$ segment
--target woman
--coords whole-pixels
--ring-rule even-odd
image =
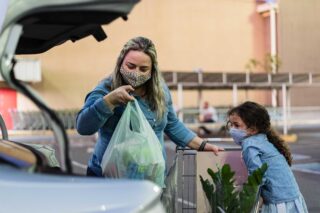
[[[95,146],[94,152],[91,157],[88,164],[87,175],[92,176],[102,176],[102,171],[100,164],[104,153],[108,145],[115,128],[128,102],[134,100],[134,96],[159,140],[163,148],[163,155],[166,160],[166,155],[164,145],[164,133],[166,133],[173,142],[182,147],[188,146],[193,149],[204,151],[211,151],[216,154],[223,149],[214,145],[206,143],[206,141],[198,137],[190,130],[185,127],[178,119],[173,108],[170,92],[163,79],[158,68],[157,57],[155,47],[151,40],[143,37],[137,37],[128,41],[124,46],[119,56],[114,70],[112,75],[104,80],[91,92],[86,97],[84,106],[77,116],[77,130],[82,135],[88,135],[93,134],[98,131],[98,140]]]

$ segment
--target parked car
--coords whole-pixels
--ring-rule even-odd
[[[5,124],[1,121],[3,137],[0,141],[0,212],[143,212],[164,212],[160,199],[162,189],[150,181],[120,180],[87,177],[73,174],[69,152],[68,137],[60,119],[46,103],[36,95],[32,88],[15,78],[14,69],[17,60],[15,54],[38,54],[46,51],[69,40],[76,41],[91,35],[98,41],[105,39],[106,35],[101,25],[107,24],[120,17],[125,19],[138,0],[16,0],[1,0],[0,7],[0,71],[3,78],[10,87],[27,96],[44,114],[54,133],[58,145],[60,168],[48,160],[46,154],[34,146],[30,146],[7,138]]]

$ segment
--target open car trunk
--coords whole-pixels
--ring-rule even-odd
[[[1,73],[5,81],[14,89],[22,93],[32,100],[40,109],[44,114],[49,124],[53,130],[58,143],[60,160],[62,170],[68,173],[72,173],[71,161],[69,155],[68,137],[59,118],[35,92],[32,88],[16,79],[13,71],[16,61],[14,54],[38,54],[47,51],[57,45],[60,45],[69,40],[73,42],[92,35],[98,42],[108,38],[101,25],[107,24],[118,18],[122,18],[126,20],[128,14],[139,0],[45,0],[41,1],[35,0],[9,0],[8,5],[7,12],[2,25],[1,31],[0,44],[3,43],[6,45],[0,45],[1,65]]]

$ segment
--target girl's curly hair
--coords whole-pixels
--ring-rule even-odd
[[[289,165],[291,166],[292,162],[292,158],[291,153],[288,146],[275,130],[271,126],[270,117],[266,109],[261,105],[254,102],[247,101],[240,105],[235,107],[228,111],[228,117],[233,114],[238,115],[246,125],[249,128],[254,128],[260,133],[265,133],[268,139],[277,149],[285,158]]]

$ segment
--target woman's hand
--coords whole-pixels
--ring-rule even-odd
[[[112,110],[117,106],[121,104],[126,104],[130,101],[132,101],[135,99],[128,93],[134,91],[134,88],[130,85],[127,85],[119,87],[111,92],[105,96],[104,95],[104,99],[107,104],[110,108]]]
[[[199,149],[201,145],[204,140],[201,138],[197,136],[195,137],[189,142],[187,146],[191,148],[191,149],[198,150],[199,150]],[[211,151],[216,155],[218,155],[218,152],[223,151],[224,151],[224,148],[211,144],[207,142],[203,148],[203,151]]]
[[[219,151],[224,151],[224,148],[218,146],[208,143],[207,142],[204,148],[205,151],[210,151],[214,152],[215,156],[216,154],[217,156]]]

